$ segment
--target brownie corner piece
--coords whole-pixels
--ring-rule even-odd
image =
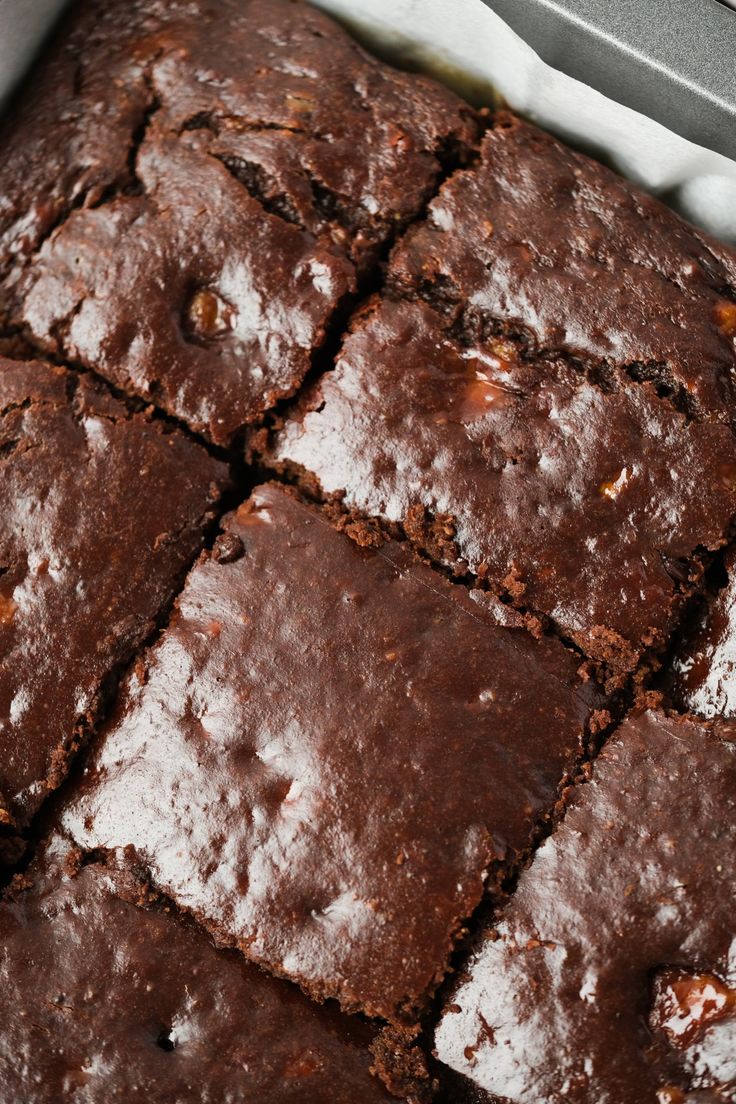
[[[158,886],[222,937],[238,944],[247,957],[298,982],[316,1000],[336,996],[344,1007],[405,1024],[421,1012],[444,975],[452,946],[484,891],[518,863],[582,753],[587,726],[600,696],[577,676],[578,659],[553,639],[534,640],[524,629],[501,628],[491,611],[396,547],[362,548],[332,527],[321,513],[275,485],[265,485],[225,521],[223,536],[191,572],[168,628],[131,678],[79,784],[68,797],[61,821],[82,847],[133,846]]]
[[[335,368],[304,394],[271,446],[268,461],[314,481],[324,494],[339,495],[345,508],[400,526],[424,552],[461,575],[471,572],[519,607],[550,618],[560,631],[619,680],[647,655],[662,649],[684,600],[701,580],[704,550],[717,550],[726,540],[736,504],[736,488],[730,475],[736,455],[736,440],[728,425],[688,418],[646,385],[621,376],[605,384],[568,359],[530,355],[504,337],[462,340],[429,304],[382,298],[360,312],[342,346]]]
[[[227,477],[225,467],[180,432],[129,411],[88,378],[45,363],[0,360],[0,636],[3,665],[0,681],[0,791],[3,796],[3,820],[21,830],[47,794],[65,775],[69,758],[86,734],[120,668],[152,630],[200,545]]]
[[[702,722],[690,717],[651,711],[630,717],[606,743],[587,782],[578,786],[569,801],[565,818],[537,852],[493,928],[480,937],[448,1000],[434,1040],[439,1058],[478,1087],[479,1096],[522,1104],[561,1098],[582,1104],[639,1104],[645,1100],[682,1104],[700,1099],[731,1100],[736,1086],[736,975],[732,953],[736,931],[733,896],[736,847],[736,728],[731,722]]]
[[[263,1104],[352,1104],[357,1100],[378,1104],[394,1099],[371,1072],[375,1028],[327,1007],[317,1007],[287,982],[268,977],[233,950],[217,949],[207,935],[153,892],[122,853],[94,856],[73,853],[62,837],[51,837],[40,857],[0,904],[2,1027],[0,1034],[0,1098],[30,1104],[57,1104],[61,1100],[145,1100],[155,1104],[259,1100]]]

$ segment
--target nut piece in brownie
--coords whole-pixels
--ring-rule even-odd
[[[203,531],[226,478],[226,469],[180,432],[130,412],[87,378],[43,363],[0,360],[0,652],[3,661],[0,676],[0,822],[21,828],[65,774],[68,759],[93,722],[111,679],[155,626],[157,617],[173,596],[202,541]]]
[[[589,654],[621,672],[633,667],[644,650],[663,644],[682,598],[703,570],[695,550],[721,546],[736,506],[736,439],[725,424],[690,421],[648,387],[621,376],[603,386],[563,359],[525,359],[514,344],[500,339],[469,345],[457,344],[443,328],[441,318],[426,304],[382,301],[360,316],[345,341],[336,366],[305,395],[273,445],[269,462],[298,471],[307,484],[316,476],[323,493],[341,494],[344,507],[397,524],[429,554],[460,572],[469,570],[521,605],[549,616]]]
[[[373,1029],[330,1008],[313,1005],[290,984],[269,978],[232,951],[215,949],[209,937],[149,892],[119,855],[66,871],[59,840],[54,853],[40,863],[28,888],[15,887],[0,908],[0,940],[4,949],[0,966],[0,1100],[28,1104],[53,1104],[73,1100],[99,1104],[138,1101],[185,1104],[223,1104],[226,1100],[259,1104],[385,1102],[392,1099],[370,1072]]]
[[[498,625],[514,613],[452,585],[398,547],[363,548],[283,489],[267,484],[227,520],[214,548],[191,572],[165,634],[136,664],[107,727],[61,815],[64,828],[83,848],[133,846],[159,887],[251,959],[298,982],[315,998],[338,997],[344,1007],[403,1021],[421,1009],[443,974],[454,939],[484,892],[528,847],[536,825],[555,805],[558,787],[577,759],[597,694],[577,677],[577,659],[556,641]]]
[[[480,164],[448,181],[430,205],[427,221],[411,228],[394,253],[388,282],[395,294],[424,298],[446,312],[447,319],[472,342],[502,333],[512,334],[533,351],[566,355],[653,381],[683,409],[733,420],[736,323],[736,253],[681,220],[674,213],[607,168],[510,115],[500,114],[483,140]]]
[[[583,1104],[683,1104],[687,1101],[734,1101],[736,1088],[736,726],[650,712],[629,719],[607,743],[593,767],[592,778],[574,791],[563,823],[538,851],[494,929],[481,938],[445,1009],[435,1039],[438,1057],[497,1099],[516,1104],[563,1100]]]
[[[340,27],[318,11],[293,0],[201,0],[169,3],[117,1],[83,6],[61,34],[36,86],[21,95],[0,139],[18,154],[0,172],[0,230],[7,253],[19,254],[6,285],[12,316],[38,344],[98,369],[117,385],[148,397],[221,444],[299,384],[357,274],[369,270],[398,230],[419,213],[447,164],[461,162],[478,139],[478,119],[460,99],[426,78],[397,72],[364,52]],[[26,258],[43,245],[24,273]]]
[[[697,623],[687,635],[674,660],[674,691],[679,703],[690,712],[709,718],[718,716],[733,717],[736,713],[736,583],[733,578],[736,567],[736,552],[730,549],[725,558],[726,581],[701,611]]]

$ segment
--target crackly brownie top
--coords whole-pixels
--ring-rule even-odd
[[[394,1019],[421,1006],[444,970],[452,939],[481,896],[485,871],[502,866],[527,847],[535,821],[554,804],[558,784],[576,758],[596,695],[576,675],[577,660],[557,642],[498,625],[509,616],[478,593],[477,601],[395,548],[363,549],[285,491],[269,484],[228,519],[213,552],[192,571],[162,641],[139,662],[77,790],[72,792],[62,817],[66,829],[83,847],[133,845],[159,885],[223,937],[237,940],[248,956],[300,982],[315,997],[338,996],[343,1005]]]
[[[220,445],[299,385],[356,275],[372,267],[382,248],[423,207],[445,164],[460,162],[477,138],[478,120],[457,97],[425,78],[399,73],[366,54],[331,19],[295,0],[116,3],[83,3],[41,69],[40,84],[21,96],[0,140],[19,153],[0,170],[0,247],[4,240],[5,311],[43,347],[92,367],[123,388],[148,397]],[[23,261],[39,244],[43,246],[26,271]]]
[[[733,419],[736,322],[736,253],[681,220],[663,205],[599,163],[572,150],[531,125],[503,112],[484,138],[479,166],[454,176],[431,203],[427,221],[412,228],[395,252],[388,281],[395,291],[441,304],[461,331],[474,336],[501,331],[514,333],[535,349],[604,361],[640,377],[653,379],[686,409]]]
[[[718,716],[733,717],[736,711],[736,585],[733,579],[736,566],[736,554],[732,549],[725,557],[726,580],[724,584],[701,610],[696,624],[688,633],[674,660],[674,690],[678,701],[685,709],[708,718]]]
[[[444,164],[461,160],[478,135],[475,113],[454,94],[426,77],[400,72],[366,53],[339,25],[314,7],[292,0],[85,0],[76,4],[6,117],[0,141],[14,150],[14,159],[0,167],[0,244],[5,252],[29,252],[75,204],[97,204],[111,187],[127,188],[134,184],[130,159],[145,124],[154,115],[172,134],[188,130],[208,132],[214,154],[232,165],[267,207],[315,234],[325,234],[360,264],[423,206]]]
[[[203,527],[224,480],[225,468],[180,433],[133,415],[86,378],[39,362],[0,361],[0,656],[0,789],[5,823],[13,816],[22,822],[39,806],[48,787],[57,784],[64,772],[66,755],[78,737],[76,729],[94,715],[104,681],[152,629],[155,617],[179,585],[181,575],[200,545]]]
[[[433,556],[463,572],[469,568],[521,604],[547,614],[590,654],[625,668],[633,665],[644,647],[664,640],[679,600],[700,573],[696,547],[716,548],[722,543],[736,505],[736,441],[726,425],[689,420],[649,387],[623,376],[603,383],[564,361],[523,357],[515,344],[499,339],[467,345],[454,341],[443,328],[441,317],[426,304],[385,301],[360,317],[344,343],[335,371],[325,375],[305,397],[274,443],[272,461],[314,472],[324,492],[343,492],[345,506],[398,523]]]
[[[320,1102],[387,1101],[391,1099],[370,1072],[373,1031],[360,1022],[309,1002],[297,989],[246,964],[237,952],[216,950],[207,936],[153,897],[118,856],[84,866],[74,875],[63,872],[61,851],[40,863],[31,889],[17,890],[0,907],[0,934],[3,950],[0,966],[0,1099],[27,1104],[54,1104],[63,1099],[88,1104],[137,1101],[197,1104]]]
[[[227,444],[238,429],[298,386],[311,363],[312,350],[322,343],[331,313],[351,285],[350,265],[287,222],[265,212],[218,160],[199,154],[196,142],[160,135],[143,143],[136,165],[145,190],[141,195],[120,197],[71,217],[30,270],[22,318],[46,348],[86,364],[125,390],[144,395],[216,443]]]
[[[440,1058],[491,1094],[513,1104],[538,1104],[539,1100],[607,1104],[674,1104],[733,1101],[736,1085],[736,730],[730,721],[713,724],[652,712],[630,718],[604,747],[589,782],[577,787],[562,825],[539,849],[495,929],[479,942],[448,1004],[435,1039]]]

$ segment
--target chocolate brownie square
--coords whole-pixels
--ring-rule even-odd
[[[726,424],[689,419],[648,387],[621,375],[604,384],[565,359],[526,357],[514,343],[500,337],[469,344],[455,340],[428,304],[377,300],[356,319],[335,366],[306,393],[269,450],[269,463],[297,474],[307,488],[341,498],[344,508],[397,525],[424,551],[459,574],[470,571],[493,590],[551,619],[562,633],[619,676],[633,668],[645,650],[663,647],[682,601],[702,574],[701,552],[724,544],[736,503],[736,440]]]
[[[580,756],[587,726],[599,724],[597,692],[577,676],[578,659],[554,639],[533,639],[506,607],[447,582],[397,547],[363,548],[280,487],[268,484],[227,519],[221,536],[190,574],[168,627],[156,646],[138,661],[79,784],[71,790],[60,819],[64,829],[82,848],[133,846],[158,887],[253,960],[300,983],[316,1000],[336,996],[345,1008],[405,1023],[424,1007],[442,977],[455,939],[478,902],[526,852],[540,822],[554,809],[560,784]]]
[[[287,982],[273,980],[232,951],[216,949],[208,937],[151,892],[119,854],[65,869],[62,841],[56,840],[26,888],[18,885],[0,906],[0,1098],[8,1104],[58,1104],[62,1099],[104,1104],[145,1101],[149,1104],[222,1104],[229,1102],[344,1104],[393,1100],[370,1071],[375,1029],[332,1008],[315,1006]]]
[[[82,4],[62,32],[35,85],[20,96],[0,141],[20,153],[0,170],[0,239],[6,261],[6,311],[35,344],[93,368],[127,391],[148,397],[221,445],[299,385],[358,278],[372,270],[397,231],[420,212],[447,167],[462,162],[478,141],[479,119],[463,101],[426,78],[397,72],[366,53],[331,19],[296,0],[176,0]]]
[[[736,583],[733,578],[736,567],[736,553],[732,547],[724,558],[725,578],[722,585],[700,609],[694,625],[690,625],[673,660],[673,682],[675,697],[684,709],[707,718],[719,716],[733,717],[736,712]]]
[[[700,415],[711,414],[733,422],[736,321],[736,252],[685,223],[669,209],[605,167],[510,114],[500,113],[484,138],[479,165],[453,176],[430,205],[427,220],[412,227],[393,254],[388,284],[396,295],[424,298],[444,311],[451,323],[472,342],[501,333],[512,335],[525,349],[554,356],[562,354],[611,371],[622,371],[639,379],[651,379],[681,410]]]
[[[136,166],[144,190],[141,195],[120,197],[71,217],[32,267],[21,319],[44,349],[87,365],[128,393],[143,395],[216,444],[227,445],[240,427],[296,389],[309,368],[313,350],[323,343],[331,314],[352,285],[351,265],[286,221],[264,211],[218,160],[201,154],[193,140],[160,135],[143,143]]]
[[[202,543],[203,533],[226,480],[226,468],[180,432],[129,411],[88,378],[45,363],[0,360],[0,650],[0,822],[22,829],[48,793],[65,776],[70,756],[89,730],[122,664],[151,632]]]
[[[447,1004],[435,1038],[438,1057],[485,1091],[479,1098],[521,1104],[558,1100],[591,1104],[683,1104],[687,1101],[732,1101],[736,1092],[736,901],[736,726],[729,722],[711,723],[650,711],[628,719],[604,747],[588,782],[576,787],[563,822],[538,851],[493,930],[481,937]]]

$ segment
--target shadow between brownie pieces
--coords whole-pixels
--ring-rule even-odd
[[[500,627],[491,595],[465,593],[419,563],[403,548],[361,548],[283,488],[270,484],[226,520],[223,535],[192,572],[159,644],[139,659],[78,783],[62,804],[59,824],[82,848],[133,846],[156,886],[253,961],[294,980],[318,1000],[336,996],[344,1008],[411,1025],[444,975],[452,945],[484,892],[490,871],[495,879],[520,859],[584,750],[587,728],[602,700],[594,685],[579,680],[579,660],[554,639],[535,640],[522,628]]]

